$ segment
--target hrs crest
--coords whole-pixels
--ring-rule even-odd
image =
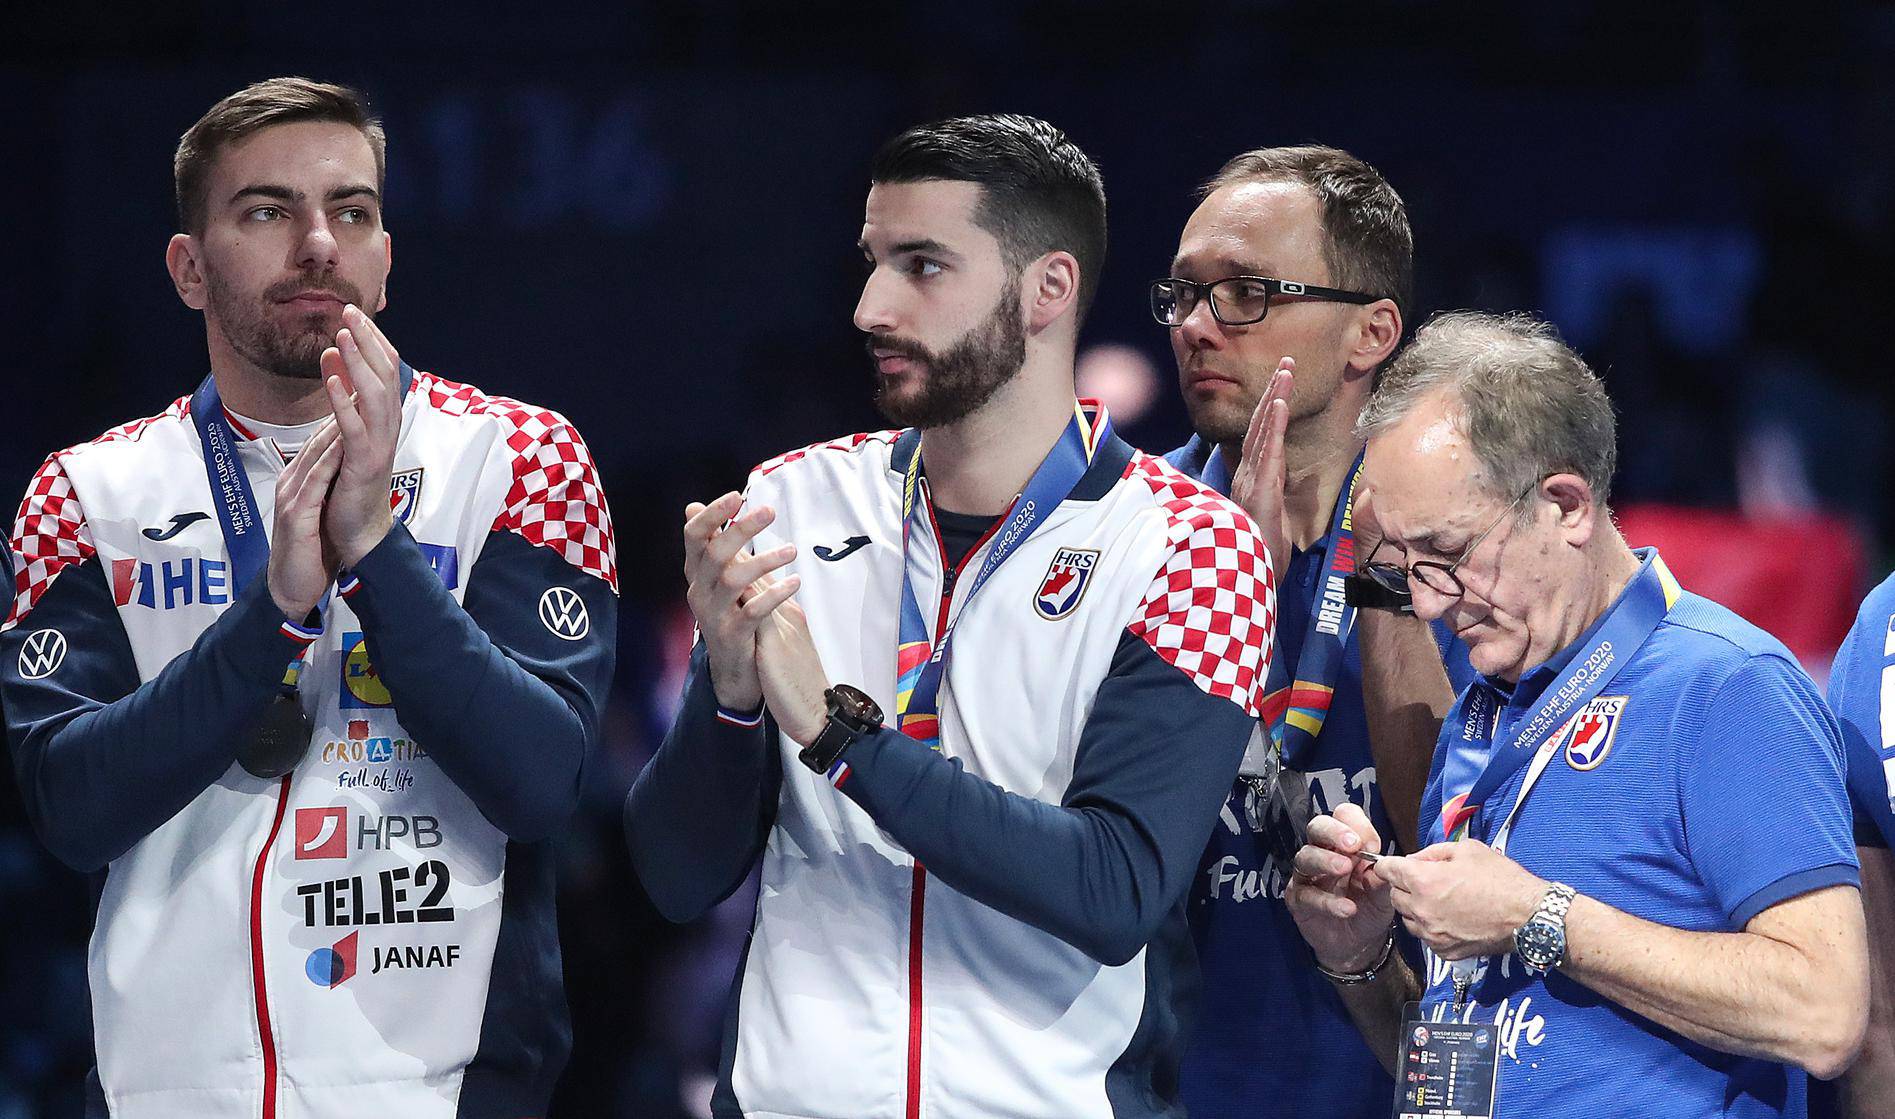
[[[1047,620],[1059,620],[1069,615],[1077,607],[1090,581],[1100,554],[1099,550],[1061,548],[1056,553],[1035,595],[1034,606],[1037,614]]]

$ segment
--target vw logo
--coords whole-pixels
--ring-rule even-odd
[[[26,638],[19,655],[18,665],[21,678],[28,680],[38,680],[51,675],[62,663],[67,650],[67,641],[59,631],[52,629],[43,629],[30,635]]]
[[[577,641],[586,637],[590,627],[589,615],[583,601],[577,592],[565,587],[548,587],[539,600],[538,612],[543,625],[556,636],[564,640]]]

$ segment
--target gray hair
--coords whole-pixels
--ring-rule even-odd
[[[1528,315],[1457,311],[1435,315],[1419,329],[1410,345],[1389,364],[1381,384],[1357,420],[1357,434],[1366,441],[1383,433],[1409,415],[1420,400],[1443,391],[1452,393],[1457,426],[1470,444],[1481,466],[1480,484],[1497,500],[1510,501],[1551,474],[1569,472],[1587,481],[1600,508],[1605,507],[1616,464],[1615,416],[1601,380],[1550,324]]]

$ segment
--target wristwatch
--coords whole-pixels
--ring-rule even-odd
[[[849,746],[862,735],[883,725],[883,713],[874,700],[860,689],[843,683],[825,690],[824,696],[828,709],[827,723],[815,739],[799,753],[799,759],[815,773],[826,775]]]
[[[1392,587],[1367,574],[1356,572],[1344,577],[1344,598],[1347,605],[1365,609],[1377,609],[1405,615],[1413,615],[1412,595],[1405,586],[1398,588]]]
[[[1530,917],[1514,932],[1515,950],[1530,974],[1541,977],[1564,961],[1566,953],[1565,918],[1577,892],[1563,883],[1551,883]]]

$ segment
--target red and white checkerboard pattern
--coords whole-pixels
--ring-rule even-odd
[[[0,632],[23,621],[63,568],[94,556],[95,549],[69,479],[59,461],[60,456],[84,452],[90,446],[119,441],[137,441],[154,422],[180,419],[188,412],[189,396],[179,397],[158,414],[128,422],[79,445],[49,456],[33,479],[17,513],[11,544],[15,560],[14,594]]]
[[[24,620],[64,567],[82,562],[96,553],[81,508],[68,478],[56,455],[48,458],[34,477],[19,508],[11,542],[16,564],[14,591],[9,612],[0,630],[9,629]]]
[[[783,466],[804,458],[813,452],[823,450],[853,451],[870,442],[892,443],[901,433],[897,429],[871,433],[859,433],[822,443],[815,444],[794,450],[765,461],[754,469],[753,476],[763,477]]]
[[[1171,467],[1161,459],[1140,453],[1127,465],[1126,477],[1142,479],[1170,515],[1168,539],[1172,550],[1148,590],[1129,629],[1141,637],[1169,663],[1188,674],[1202,691],[1237,702],[1251,717],[1259,717],[1276,624],[1275,579],[1265,547],[1249,517],[1234,503]]]
[[[412,389],[426,394],[426,404],[448,415],[490,415],[504,424],[506,444],[513,453],[513,480],[493,530],[518,532],[532,544],[556,549],[569,563],[618,589],[614,537],[609,511],[591,454],[577,432],[562,415],[505,397],[485,395],[473,387],[420,372]]]

